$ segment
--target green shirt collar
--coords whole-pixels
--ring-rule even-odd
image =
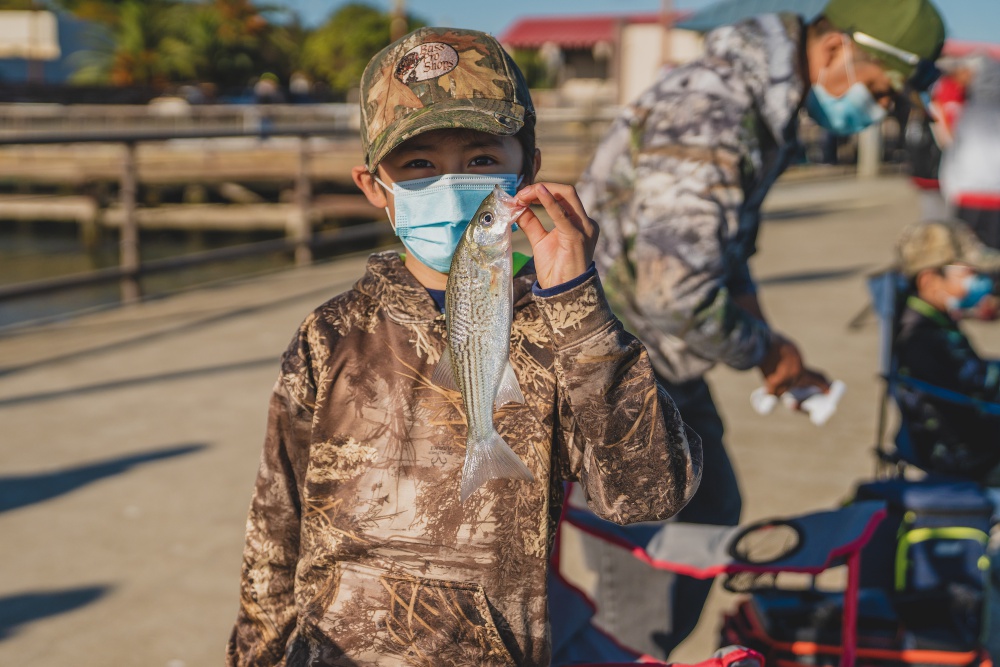
[[[917,296],[912,295],[907,298],[906,305],[913,310],[942,326],[953,328],[955,325],[954,321],[947,315]]]

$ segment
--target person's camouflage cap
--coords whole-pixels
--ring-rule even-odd
[[[526,82],[516,64],[492,36],[478,31],[429,27],[416,30],[382,50],[368,64],[361,79],[361,133],[367,168],[373,172],[388,153],[408,139],[427,131],[450,128],[470,129],[497,135],[513,135],[521,129],[527,119],[535,114]]]
[[[980,272],[989,273],[1000,271],[1000,253],[984,245],[967,225],[957,220],[925,221],[911,225],[904,229],[899,238],[897,245],[898,270],[911,279],[923,270],[938,268],[952,264],[962,264],[970,266]]]

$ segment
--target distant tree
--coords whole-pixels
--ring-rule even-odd
[[[90,49],[78,54],[78,68],[72,79],[78,83],[108,83],[119,86],[146,85],[161,87],[178,80],[191,79],[195,74],[192,49],[183,34],[189,8],[181,3],[168,0],[123,0],[116,3],[116,14],[109,26],[111,33]]]
[[[43,9],[46,7],[35,0],[0,0],[0,10],[20,10]]]
[[[537,50],[519,49],[513,49],[512,57],[524,75],[529,88],[537,88],[541,89],[552,88],[554,84],[554,76],[550,71],[544,59]]]
[[[375,54],[390,43],[391,15],[362,3],[349,3],[338,10],[306,39],[302,52],[302,67],[316,78],[326,81],[335,92],[344,93],[358,86],[365,66]],[[413,30],[426,24],[420,19],[407,17],[408,30]]]
[[[190,46],[198,79],[229,88],[246,84],[249,79],[269,70],[282,78],[287,78],[297,59],[298,45],[293,37],[295,25],[288,27],[276,25],[265,18],[265,13],[273,14],[277,9],[267,6],[258,6],[248,0],[214,0],[192,9],[190,20],[186,25],[185,36]]]
[[[195,81],[213,83],[224,89],[240,88],[267,70],[286,79],[296,64],[301,37],[296,41],[297,24],[282,26],[272,23],[265,15],[272,16],[280,10],[270,6],[257,5],[251,0],[203,0],[199,2],[172,0],[61,0],[68,9],[106,26],[105,34],[95,33],[96,44],[76,57],[78,68],[73,81],[80,83],[109,83],[115,85],[151,85],[161,87],[175,83]]]
[[[132,0],[54,0],[54,4],[67,10],[84,20],[95,21],[107,25],[112,25],[116,23],[124,5]]]

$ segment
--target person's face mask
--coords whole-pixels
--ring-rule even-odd
[[[485,197],[498,185],[510,195],[514,195],[522,179],[515,174],[446,174],[446,175],[396,182],[390,187],[376,177],[376,181],[393,193],[395,216],[394,229],[407,251],[422,263],[440,273],[449,273],[452,258],[466,227]]]
[[[948,300],[948,309],[953,312],[971,309],[978,305],[985,297],[992,293],[993,289],[993,280],[986,275],[973,273],[967,276],[962,279],[963,296],[951,296]]]
[[[842,96],[837,97],[828,92],[822,83],[826,70],[820,73],[819,80],[811,88],[806,101],[806,108],[811,118],[824,128],[838,135],[848,135],[858,133],[875,123],[879,123],[886,117],[886,111],[876,100],[867,86],[856,78],[853,62],[853,46],[845,35],[844,38],[845,56],[849,79],[853,82]]]

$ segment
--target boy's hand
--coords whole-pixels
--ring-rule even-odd
[[[538,283],[544,290],[575,279],[585,272],[592,262],[599,231],[596,223],[587,215],[574,187],[569,185],[549,183],[535,183],[524,188],[515,195],[520,204],[529,205],[540,202],[556,226],[552,231],[546,231],[540,220],[530,208],[516,221],[526,235],[532,248]]]

